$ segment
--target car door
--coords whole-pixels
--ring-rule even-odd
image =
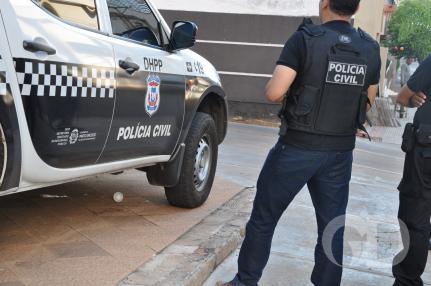
[[[185,66],[184,60],[177,54],[167,52],[165,48],[168,43],[167,37],[158,20],[145,0],[107,0],[107,4],[112,30],[112,43],[115,55],[117,92],[113,121],[106,148],[101,158],[101,162],[159,155],[171,155],[177,145],[183,123],[185,96],[185,78],[184,74]]]
[[[104,34],[100,21],[99,8],[94,0],[13,0],[11,5],[14,13],[3,15],[9,19],[5,22],[11,48],[30,134],[36,151],[45,162],[53,167],[66,168],[88,165],[96,163],[105,145],[111,122],[115,100],[115,66],[112,46]]]

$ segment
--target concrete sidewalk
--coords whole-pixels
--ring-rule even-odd
[[[369,127],[368,130],[370,134],[374,141],[379,142],[385,143],[394,144],[401,146],[402,140],[402,136],[405,127],[407,123],[413,122],[414,116],[416,112],[417,108],[407,108],[407,118],[395,118],[400,123],[400,127],[387,127],[377,126]],[[392,104],[392,108],[396,108],[393,106]]]
[[[144,263],[152,259],[154,255],[175,241],[191,228],[238,193],[243,188],[217,177],[214,188],[207,203],[201,208],[190,210],[179,209],[169,205],[161,188],[148,185],[144,173],[137,171],[129,171],[120,176],[103,175],[85,180],[0,198],[0,286],[49,286],[53,285],[64,286],[103,286],[116,285],[126,276]],[[113,194],[120,191],[124,193],[124,201],[116,204],[112,198]]]
[[[398,198],[397,185],[401,178],[404,159],[404,155],[397,144],[368,142],[360,139],[356,150],[347,223],[346,236],[344,285],[366,285],[375,286],[392,285],[391,269],[392,259],[402,246],[397,218]],[[270,261],[261,282],[263,286],[288,285],[312,285],[309,281],[314,261],[313,254],[317,229],[314,212],[308,191],[304,189],[281,219],[274,238]],[[233,124],[227,142],[223,148],[220,172],[224,178],[245,186],[253,186],[268,151],[275,142],[277,129]],[[217,281],[231,279],[236,273],[237,251],[221,264],[204,285],[213,286]],[[424,277],[427,285],[431,285],[431,267],[429,264]]]

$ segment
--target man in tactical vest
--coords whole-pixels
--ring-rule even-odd
[[[320,5],[320,17],[323,25],[313,25],[310,20],[304,22],[286,44],[266,90],[266,97],[273,102],[285,102],[281,113],[282,123],[279,141],[270,152],[262,170],[257,185],[257,192],[251,217],[246,229],[246,236],[241,249],[238,262],[238,273],[233,281],[219,285],[257,285],[269,258],[272,240],[275,228],[282,214],[302,188],[307,184],[315,207],[318,226],[318,240],[315,252],[315,265],[311,280],[314,285],[325,286],[337,286],[341,283],[345,215],[347,206],[352,166],[352,155],[355,144],[357,130],[364,123],[367,109],[374,102],[378,87],[381,61],[378,43],[363,31],[354,29],[351,24],[351,19],[358,9],[360,0],[321,0]],[[324,232],[329,223],[335,220],[339,222],[334,236],[324,238]],[[329,245],[329,249],[324,247],[325,242]]]
[[[409,286],[424,285],[421,277],[426,267],[431,228],[430,224],[431,212],[431,97],[431,55],[420,66],[400,92],[398,99],[399,104],[409,107],[419,107],[412,124],[408,124],[405,130],[402,149],[406,152],[406,158],[403,178],[399,187],[400,195],[399,218],[402,222],[401,227],[404,246],[404,250],[394,259],[393,273],[396,279],[394,286]]]

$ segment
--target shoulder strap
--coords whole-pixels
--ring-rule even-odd
[[[375,49],[379,49],[380,47],[379,43],[366,32],[360,28],[358,28],[358,32],[361,38],[370,43]]]
[[[375,42],[374,38],[373,38],[366,32],[360,28],[358,28],[358,32],[361,38],[362,38],[369,41],[374,42]]]
[[[302,31],[306,33],[308,35],[312,37],[316,37],[321,36],[325,34],[325,32],[321,27],[320,25],[315,25],[310,18],[304,18],[302,24],[299,26],[298,31]]]

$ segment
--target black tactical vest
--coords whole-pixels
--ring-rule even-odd
[[[427,95],[427,100],[425,104],[417,110],[416,115],[415,113],[414,124],[417,128],[418,127],[422,124],[431,125],[431,102],[430,95],[431,97],[431,92],[429,92],[425,95]]]
[[[284,117],[287,122],[288,129],[302,131],[315,134],[345,136],[355,135],[358,128],[364,124],[368,99],[367,72],[369,55],[375,55],[378,45],[376,41],[360,29],[356,32],[348,35],[341,34],[324,26],[309,24],[302,24],[299,29],[304,35],[307,51],[307,57],[303,71],[299,73],[286,99]]]

